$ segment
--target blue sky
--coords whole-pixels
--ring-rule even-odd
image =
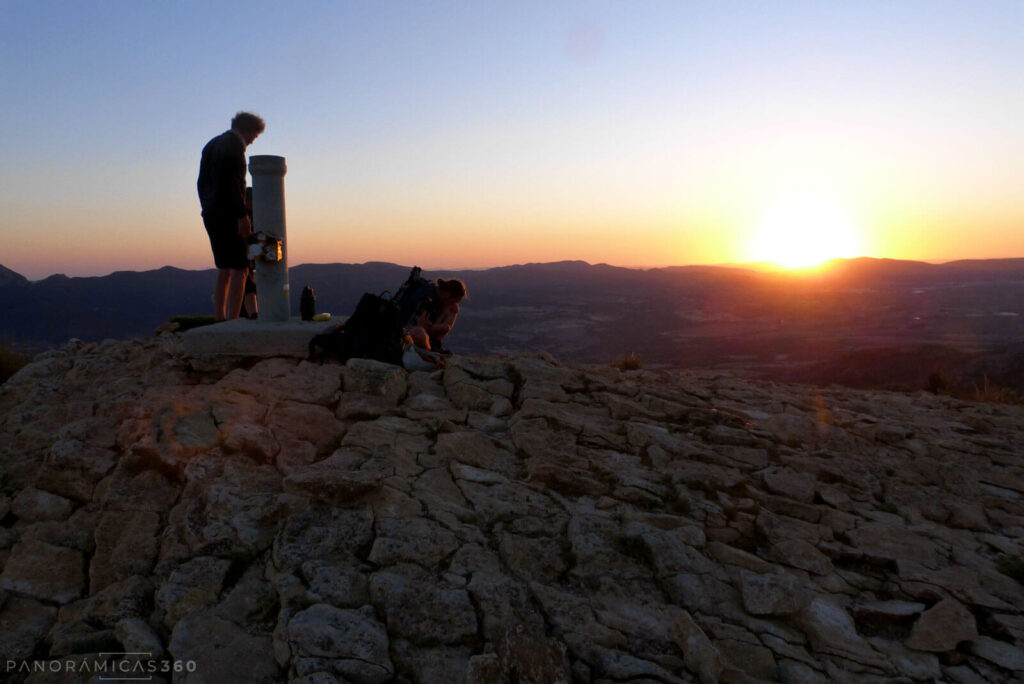
[[[1024,2],[742,2],[292,3],[0,2],[0,132],[4,162],[0,174],[0,233],[8,246],[0,263],[35,279],[56,272],[80,275],[160,267],[211,267],[194,188],[200,148],[241,109],[258,112],[269,126],[248,152],[286,156],[291,263],[384,260],[435,267],[468,267],[574,258],[636,266],[744,261],[759,219],[779,197],[824,197],[851,217],[864,254],[942,260],[961,257],[1024,256],[1024,132]]]

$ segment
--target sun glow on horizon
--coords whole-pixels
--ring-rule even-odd
[[[756,225],[748,246],[749,254],[752,261],[770,262],[788,269],[806,268],[819,265],[831,259],[862,256],[862,241],[858,228],[848,212],[839,204],[821,196],[795,195],[778,199],[765,211]]]

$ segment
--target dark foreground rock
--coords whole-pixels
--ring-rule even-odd
[[[1024,589],[1018,572],[1024,528],[1024,409],[931,396],[759,384],[720,373],[631,371],[563,365],[543,356],[455,357],[446,371],[425,375],[358,359],[342,367],[278,359],[216,370],[191,368],[173,334],[152,340],[67,345],[40,357],[0,388],[0,665],[12,681],[96,681],[96,673],[67,673],[67,663],[169,665],[157,682],[488,682],[1011,681],[1024,677]],[[23,667],[59,661],[60,676]]]

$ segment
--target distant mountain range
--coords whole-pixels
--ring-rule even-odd
[[[0,287],[7,285],[15,285],[28,283],[28,280],[23,276],[1,265],[0,266]]]
[[[450,343],[458,351],[490,354],[523,350],[548,351],[558,358],[609,363],[635,352],[647,366],[714,367],[747,371],[774,378],[852,384],[918,386],[936,371],[956,382],[976,382],[980,359],[1005,358],[1000,368],[1014,366],[1018,347],[1024,348],[1024,259],[964,260],[939,265],[913,261],[862,258],[834,261],[814,272],[767,272],[739,267],[705,266],[635,269],[573,261],[519,265],[473,271],[425,272],[426,277],[456,276],[466,281],[470,293]],[[215,270],[190,271],[169,267],[143,272],[118,272],[102,277],[53,276],[33,282],[0,265],[0,338],[33,347],[56,345],[70,338],[90,340],[147,336],[174,314],[209,314]],[[306,264],[290,268],[291,308],[295,316],[304,284],[315,288],[318,310],[347,316],[363,292],[393,291],[404,281],[411,266],[375,262],[360,264]]]

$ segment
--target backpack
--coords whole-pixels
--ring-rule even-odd
[[[302,290],[300,301],[300,309],[301,319],[305,321],[311,321],[316,313],[316,299],[314,291],[308,284]]]
[[[368,292],[362,296],[354,312],[345,322],[336,326],[328,332],[316,336],[309,342],[309,359],[322,362],[329,357],[335,357],[341,364],[352,358],[369,358],[397,365],[402,363],[402,338],[407,320],[406,307],[412,294],[430,282],[420,276],[421,269],[416,266],[411,269],[409,277],[398,289],[394,297],[389,297],[387,292],[377,295]]]
[[[421,267],[414,266],[406,280],[399,288],[392,299],[398,306],[399,310],[405,314],[409,313],[412,307],[411,300],[414,294],[425,286],[432,285],[432,282],[421,276]]]
[[[316,336],[309,343],[310,360],[322,361],[329,356],[335,357],[341,364],[352,358],[368,358],[394,364],[401,364],[402,347],[401,342],[403,329],[399,309],[392,300],[366,292],[361,298],[354,312],[347,320],[330,331]]]

